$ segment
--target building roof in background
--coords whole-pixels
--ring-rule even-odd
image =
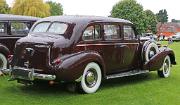
[[[166,23],[163,23],[165,24],[159,23],[157,25],[157,31],[160,32],[172,32],[177,33],[175,32],[180,32],[180,23],[170,22]]]

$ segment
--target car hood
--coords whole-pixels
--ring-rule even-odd
[[[69,41],[69,39],[67,39],[61,35],[56,35],[44,33],[39,33],[37,34],[30,34],[27,36],[18,40],[16,43],[16,45],[46,45],[50,46],[49,45],[53,47],[59,47],[63,48],[66,47]]]

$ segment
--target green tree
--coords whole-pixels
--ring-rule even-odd
[[[5,0],[0,0],[0,13],[3,14],[9,13],[10,8],[9,7]]]
[[[46,2],[48,5],[49,3],[50,9],[51,16],[59,15],[63,15],[63,8],[61,4],[59,3],[54,2],[50,1]]]
[[[166,9],[163,9],[161,10],[156,14],[158,22],[159,22],[163,23],[168,22],[168,15]]]
[[[168,22],[168,15],[166,9],[164,9],[160,10],[157,14],[156,13],[157,19],[160,24],[157,28],[158,30],[157,29],[158,34],[160,34],[162,25],[167,22]]]
[[[156,15],[150,10],[146,10],[144,11],[145,17],[145,21],[147,26],[146,27],[146,31],[150,31],[151,32],[156,33],[156,29],[157,21]]]
[[[129,20],[134,23],[137,29],[140,33],[142,33],[146,31],[146,28],[145,15],[143,11],[143,7],[134,0],[123,0],[114,5],[112,9],[111,14],[112,17],[121,18]]]
[[[11,11],[13,14],[22,15],[34,16],[39,17],[46,17],[50,15],[50,9],[49,5],[43,2],[43,0],[15,0],[15,2],[11,10]]]

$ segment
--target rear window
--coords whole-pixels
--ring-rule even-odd
[[[68,25],[64,23],[56,22],[53,23],[49,22],[42,22],[44,23],[40,23],[36,25],[32,31],[33,32],[39,33],[46,32],[58,34],[64,34],[66,32]]]

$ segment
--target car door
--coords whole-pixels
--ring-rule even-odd
[[[101,42],[102,44],[103,53],[102,54],[106,67],[107,71],[106,69],[107,74],[111,74],[117,72],[120,68],[121,70],[122,65],[122,61],[121,57],[122,53],[122,46],[123,48],[122,44],[121,46],[122,40],[120,36],[120,26],[118,24],[108,23],[106,25],[105,23],[103,28],[104,34],[104,40]]]
[[[140,62],[139,56],[140,54],[138,53],[139,41],[136,37],[134,28],[133,27],[131,24],[125,24],[121,27],[123,27],[122,29],[123,39],[123,43],[122,43],[124,47],[123,47],[122,51],[123,49],[122,54],[122,63],[123,65],[122,70],[130,70],[136,68],[138,65],[139,60]]]
[[[86,51],[90,50],[88,51],[92,50],[90,51],[96,51],[100,53],[102,52],[101,48],[100,43],[102,39],[101,32],[101,25],[97,23],[91,23],[93,24],[89,24],[85,29],[83,32],[82,38],[80,42],[76,45],[75,51],[78,51],[76,52],[86,50]]]

